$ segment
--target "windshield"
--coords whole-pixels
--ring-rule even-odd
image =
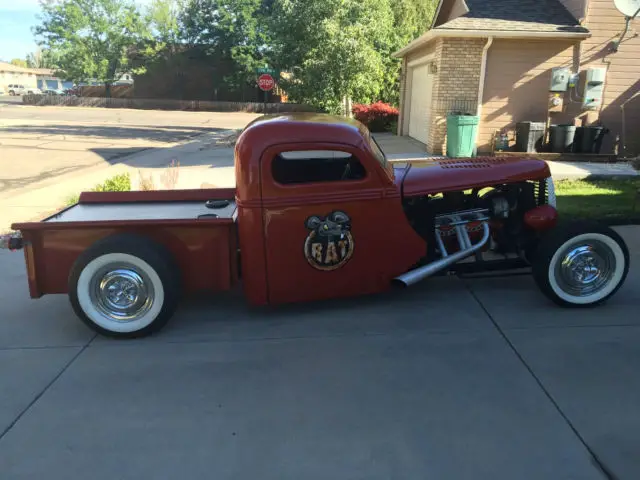
[[[370,133],[368,136],[369,145],[377,160],[379,161],[383,168],[387,168],[388,162],[382,150],[376,141]]]

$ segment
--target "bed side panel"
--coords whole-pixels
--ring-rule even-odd
[[[76,259],[95,242],[108,236],[125,233],[136,233],[150,238],[167,247],[179,265],[182,275],[184,288],[186,292],[228,290],[236,280],[231,264],[235,260],[231,255],[232,232],[233,224],[221,224],[215,225],[207,222],[207,225],[160,226],[115,227],[100,227],[56,228],[52,223],[51,228],[38,230],[36,236],[40,238],[33,251],[35,262],[35,271],[33,283],[30,277],[30,287],[34,282],[33,292],[41,294],[57,294],[68,293],[67,285],[69,273]]]

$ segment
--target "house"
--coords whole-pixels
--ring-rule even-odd
[[[0,62],[0,90],[8,93],[8,85],[13,84],[24,85],[25,88],[37,88],[37,79],[36,72],[32,69],[20,67],[6,62]]]
[[[58,90],[67,88],[71,88],[73,82],[63,82],[61,78],[57,77],[54,69],[40,68],[34,68],[30,69],[36,74],[38,88],[44,91],[49,89],[54,90]]]
[[[122,74],[111,83],[115,86],[120,85],[128,85],[130,86],[134,84],[134,77],[132,73],[127,72]],[[78,86],[104,86],[104,81],[93,78],[91,78],[84,81],[78,82]]]
[[[476,147],[480,153],[493,151],[495,132],[509,130],[512,146],[516,122],[544,122],[548,125],[572,123],[579,126],[601,124],[611,132],[604,138],[602,152],[630,156],[640,154],[640,16],[628,20],[629,28],[625,33],[626,18],[616,7],[614,0],[440,0],[431,28],[424,34],[394,54],[402,63],[399,135],[408,135],[424,143],[428,152],[438,154],[446,153],[446,117],[449,112],[462,111],[479,117]],[[604,81],[601,101],[591,101],[598,89],[590,89],[584,97],[587,76],[596,81],[601,73]],[[551,81],[563,72],[566,91],[552,91]],[[566,79],[577,73],[577,83],[572,89]],[[598,83],[589,81],[588,86],[598,87]]]

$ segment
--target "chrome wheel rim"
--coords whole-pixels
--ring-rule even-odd
[[[152,283],[148,277],[131,266],[111,266],[101,270],[94,275],[90,287],[91,297],[96,308],[103,316],[110,320],[120,322],[130,322],[138,320],[148,312],[153,304],[154,298],[154,292]]]
[[[561,289],[571,295],[579,297],[586,297],[597,293],[606,287],[611,281],[616,270],[616,261],[615,254],[609,246],[599,241],[570,245],[562,254],[555,268],[555,276]]]

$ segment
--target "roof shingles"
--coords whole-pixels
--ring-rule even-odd
[[[470,11],[466,14],[436,27],[435,30],[480,30],[503,31],[556,32],[588,33],[587,29],[581,26],[566,8],[557,0],[465,0]]]

